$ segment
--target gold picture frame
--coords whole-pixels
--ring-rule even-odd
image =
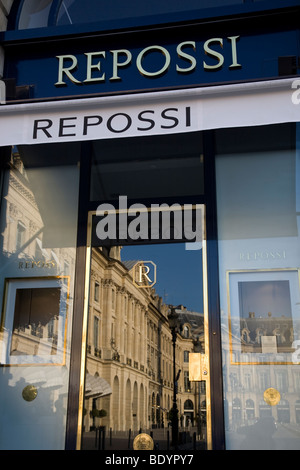
[[[35,277],[9,278],[5,279],[4,299],[3,304],[0,327],[0,366],[36,366],[43,365],[60,366],[65,364],[66,358],[66,347],[70,280],[69,276]]]
[[[300,272],[299,268],[284,268],[282,269],[240,270],[228,270],[226,274],[228,313],[229,347],[230,361],[231,365],[255,365],[300,364],[297,351],[300,346]]]

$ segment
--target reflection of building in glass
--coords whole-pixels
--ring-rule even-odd
[[[172,407],[173,385],[173,362],[171,334],[168,322],[168,308],[157,295],[154,288],[139,288],[133,281],[133,268],[136,262],[121,262],[119,248],[113,248],[108,256],[105,250],[94,249],[92,258],[88,337],[87,344],[87,366],[85,402],[86,413],[84,418],[85,430],[100,423],[115,430],[124,430],[167,426],[169,421],[168,412]],[[38,196],[30,183],[30,178],[16,147],[9,158],[9,169],[5,174],[3,192],[5,196],[1,209],[1,265],[5,267],[9,278],[34,279],[61,277],[61,288],[33,288],[17,289],[12,333],[9,354],[13,356],[30,356],[35,362],[41,356],[54,356],[57,352],[60,301],[59,296],[68,289],[68,274],[74,272],[75,250],[67,247],[55,248],[44,241],[44,221],[41,215]],[[200,400],[199,385],[189,382],[189,352],[195,350],[204,351],[203,314],[188,311],[185,307],[180,306],[182,331],[176,342],[176,370],[181,371],[178,383],[178,406],[181,425],[195,424],[201,406],[202,415],[205,415],[205,387],[203,386]],[[95,409],[104,409],[107,415],[95,421]],[[38,298],[41,293],[43,297],[41,304]]]
[[[7,399],[2,400],[0,436],[2,449],[8,445],[17,448],[44,448],[48,446],[60,449],[64,440],[68,401],[70,339],[71,335],[75,261],[76,255],[77,199],[72,186],[67,184],[69,174],[76,188],[76,157],[73,151],[67,165],[56,166],[57,160],[66,155],[65,148],[59,146],[51,149],[51,159],[44,165],[47,152],[45,146],[32,147],[27,146],[1,149],[1,192],[0,235],[0,295],[3,307],[1,317],[0,340],[1,389],[6,390]],[[32,403],[30,418],[24,392],[29,387],[37,392]],[[72,193],[72,200],[66,211],[65,201]]]
[[[4,298],[1,325],[2,356],[1,360],[8,364],[13,357],[13,364],[17,363],[17,357],[21,357],[18,363],[22,364],[22,356],[25,363],[37,363],[41,362],[39,358],[43,357],[42,363],[47,363],[46,357],[53,356],[53,363],[58,352],[65,359],[67,316],[69,306],[70,282],[70,275],[75,265],[75,249],[67,247],[57,248],[54,244],[44,245],[44,221],[41,215],[41,194],[32,189],[30,174],[32,168],[26,169],[17,147],[13,147],[7,158],[7,165],[3,178],[0,229],[1,233],[0,242],[0,292]],[[9,293],[15,284],[15,289],[9,302]],[[32,170],[38,173],[38,168]],[[53,279],[53,286],[50,285]]]
[[[261,353],[267,350],[267,346],[269,343],[269,351],[277,353],[284,352],[291,352],[291,348],[294,338],[293,318],[284,316],[280,317],[273,317],[272,312],[268,312],[268,316],[264,318],[257,318],[254,311],[249,313],[249,318],[244,318],[240,320],[240,331],[242,352],[259,352]],[[271,342],[272,338],[275,341]]]
[[[68,275],[74,267],[75,261],[75,250],[68,247],[64,248],[44,247],[43,242],[44,222],[41,216],[40,208],[43,204],[43,199],[39,196],[44,196],[41,190],[38,196],[31,186],[31,183],[27,175],[31,170],[26,170],[16,147],[12,149],[9,165],[10,170],[6,172],[3,185],[3,199],[1,209],[1,250],[0,254],[4,259],[1,259],[1,265],[6,268],[6,273],[10,273],[10,269],[20,273],[20,276],[25,275],[45,274]],[[8,262],[5,258],[10,258]]]
[[[172,406],[173,384],[173,371],[172,340],[168,322],[168,307],[156,293],[154,288],[138,288],[133,282],[133,270],[136,262],[121,262],[120,249],[115,247],[108,256],[104,250],[94,248],[92,258],[87,356],[87,375],[104,379],[111,388],[107,395],[101,397],[101,390],[96,390],[94,396],[90,389],[88,393],[90,398],[85,402],[86,412],[84,423],[86,431],[94,424],[92,408],[105,410],[107,414],[102,420],[102,424],[114,430],[124,430],[168,426],[168,413]],[[176,369],[181,372],[178,384],[178,407],[182,425],[193,423],[198,412],[197,387],[188,381],[188,355],[194,348],[195,332],[199,346],[203,341],[203,315],[189,312],[181,306],[182,311],[180,322],[183,328],[176,343]]]
[[[300,387],[300,369],[297,363],[293,363],[293,359],[297,346],[281,348],[280,341],[275,343],[276,350],[269,349],[263,355],[261,344],[256,350],[255,345],[246,344],[245,337],[245,324],[240,324],[240,320],[236,320],[234,331],[237,332],[241,331],[241,335],[231,332],[230,343],[223,350],[223,364],[224,380],[226,385],[225,396],[225,412],[227,413],[230,431],[238,431],[237,435],[242,436],[240,427],[245,430],[255,424],[267,419],[272,419],[276,423],[282,423],[289,426],[291,430],[300,425],[300,403],[299,399]],[[247,321],[247,331],[257,332],[261,331],[264,333],[276,331],[279,339],[287,338],[287,333],[293,335],[298,330],[299,326],[295,321],[293,325],[291,318],[274,318],[270,316],[264,319],[256,318],[252,314]],[[280,402],[275,406],[269,405],[264,399],[264,392],[270,388],[275,388],[280,394]],[[226,334],[228,335],[228,329],[223,325]],[[286,367],[288,358],[289,369]],[[262,340],[258,336],[257,341]]]

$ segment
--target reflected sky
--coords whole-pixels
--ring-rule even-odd
[[[122,248],[121,253],[121,257],[122,261],[134,260],[153,261],[157,267],[157,284],[154,286],[156,291],[166,304],[183,305],[189,310],[203,313],[202,252],[202,250],[187,250],[185,243],[173,244],[162,244],[134,246],[127,246]]]

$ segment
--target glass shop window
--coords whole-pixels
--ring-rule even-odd
[[[222,329],[222,343],[224,371],[224,399],[230,404],[225,419],[227,449],[299,449],[299,439],[280,424],[284,420],[288,420],[289,426],[299,433],[300,428],[295,415],[284,413],[280,408],[283,398],[291,409],[300,396],[294,385],[293,376],[298,373],[300,337],[300,235],[300,195],[299,124],[282,124],[258,127],[222,130],[216,132],[217,160],[216,158],[220,298]],[[251,387],[246,398],[253,401],[255,416],[249,416],[242,377],[247,375],[251,378]],[[234,400],[239,402],[239,414],[232,408]]]
[[[79,176],[78,162],[80,155],[80,144],[54,144],[50,145],[23,146],[1,149],[1,167],[0,240],[0,302],[2,306],[0,321],[0,386],[1,392],[0,415],[0,449],[11,450],[33,449],[38,450],[63,450],[65,445],[65,437],[71,339],[76,253]]]

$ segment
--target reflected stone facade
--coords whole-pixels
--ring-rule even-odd
[[[168,415],[173,403],[173,352],[172,337],[168,321],[169,308],[156,293],[155,288],[139,288],[133,281],[133,270],[135,262],[122,262],[121,248],[114,248],[109,251],[96,247],[92,250],[87,347],[85,407],[83,421],[85,431],[103,425],[115,431],[147,429],[167,427],[170,420]],[[43,240],[43,220],[18,149],[14,147],[8,159],[10,168],[4,179],[4,198],[2,206],[1,232],[2,256],[1,264],[10,266],[10,277],[23,279],[62,278],[62,290],[69,292],[69,273],[74,273],[76,249],[68,248],[49,248]],[[179,306],[181,330],[176,342],[176,372],[181,371],[177,386],[177,402],[181,427],[196,426],[201,411],[205,415],[205,386],[200,399],[200,385],[189,381],[189,352],[204,351],[204,337],[203,314],[189,311],[183,306]],[[20,313],[20,320],[15,320],[10,348],[13,354],[32,358],[37,362],[40,355],[57,353],[59,321],[57,291],[51,293],[53,305],[45,296],[43,301],[54,313],[47,319],[38,303],[36,308],[26,309],[28,293],[20,299],[20,312],[28,311],[31,321],[25,320]],[[5,328],[1,333],[1,340],[6,341]],[[33,289],[33,298],[37,292]],[[105,410],[100,413],[94,410]]]
[[[299,363],[286,362],[280,363],[280,358],[284,361],[284,356],[279,354],[282,349],[279,341],[278,353],[258,353],[259,362],[254,362],[257,349],[249,344],[245,343],[243,335],[239,337],[232,334],[230,343],[223,350],[223,364],[225,391],[224,396],[224,402],[228,425],[227,430],[236,447],[242,449],[252,448],[261,449],[265,448],[267,437],[270,449],[275,448],[275,439],[280,438],[283,428],[295,440],[300,428],[300,374]],[[274,405],[269,404],[265,394],[268,389],[274,389],[279,395],[279,402]],[[253,330],[261,330],[266,319],[253,319]],[[297,345],[289,348],[290,358],[297,353]],[[228,334],[228,328],[224,322],[223,327],[224,336]],[[281,330],[286,332],[287,319],[281,319],[285,323]],[[275,364],[271,362],[275,357],[279,361]],[[298,330],[299,325],[294,324],[294,330]],[[271,319],[278,326],[277,318]],[[261,345],[258,341],[259,351],[261,351]],[[288,350],[285,346],[284,353]],[[238,331],[238,321],[236,325]]]
[[[94,419],[93,408],[105,410],[106,414],[100,421],[109,429],[125,431],[131,429],[135,431],[167,426],[169,421],[168,414],[173,402],[173,352],[172,339],[168,321],[169,306],[164,304],[153,288],[138,288],[133,282],[132,271],[136,262],[121,262],[121,248],[114,248],[108,256],[104,249],[93,249],[92,256],[87,357],[87,373],[93,376],[104,378],[111,387],[111,393],[102,397],[96,394],[85,402],[85,429],[88,430],[100,422]],[[197,387],[188,381],[188,353],[194,350],[195,332],[199,343],[203,340],[203,315],[189,312],[184,307],[180,307],[182,312],[180,319],[182,326],[182,334],[178,336],[176,344],[176,370],[181,372],[178,384],[178,407],[182,425],[195,424],[198,412]]]

